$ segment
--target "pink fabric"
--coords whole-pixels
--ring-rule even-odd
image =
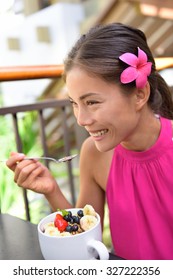
[[[110,224],[112,240],[116,254],[126,259],[169,259],[173,260],[173,146],[171,121],[161,117],[161,132],[157,141],[149,150],[142,152],[136,152],[128,150],[119,145],[115,148],[108,180],[106,193],[110,213]]]

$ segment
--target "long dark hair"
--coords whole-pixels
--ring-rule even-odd
[[[111,23],[113,24],[101,25],[92,28],[85,34],[81,36],[69,53],[64,63],[64,77],[75,65],[90,73],[102,78],[111,83],[118,83],[124,92],[128,94],[132,92],[135,86],[135,81],[125,85],[120,83],[120,75],[127,65],[119,60],[119,56],[127,52],[133,53],[137,56],[137,46],[147,54],[148,61],[152,62],[152,70],[148,79],[150,86],[150,95],[148,103],[154,113],[160,114],[162,116],[173,120],[173,102],[170,90],[166,83],[156,70],[154,58],[148,46],[145,34],[141,30],[119,23]]]

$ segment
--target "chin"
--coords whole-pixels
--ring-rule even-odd
[[[103,152],[107,152],[113,149],[115,146],[109,145],[103,145],[96,143],[95,144],[95,145],[98,151]]]

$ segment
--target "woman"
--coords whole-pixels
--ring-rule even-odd
[[[118,255],[126,259],[173,259],[173,177],[172,173],[173,159],[173,104],[168,87],[156,70],[154,60],[146,41],[145,35],[139,30],[119,23],[115,23],[104,26],[100,26],[93,28],[86,34],[81,37],[70,52],[65,62],[65,68],[64,75],[69,94],[69,98],[74,110],[74,114],[79,125],[84,126],[91,136],[83,144],[80,155],[80,191],[76,207],[82,207],[86,204],[91,204],[103,219],[105,198],[108,204],[110,216],[110,226],[112,239],[115,251]],[[33,160],[23,161],[24,155],[13,152],[6,165],[14,172],[14,180],[20,186],[44,194],[54,210],[58,208],[70,208],[71,204],[67,201],[48,169],[39,162]]]

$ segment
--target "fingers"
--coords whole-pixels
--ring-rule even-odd
[[[12,152],[11,155],[11,156],[7,161],[6,163],[7,167],[13,171],[15,171],[15,169],[17,165],[18,162],[22,161],[25,157],[25,155],[21,153]]]
[[[45,167],[41,164],[40,163],[33,169],[28,170],[29,172],[27,176],[23,176],[23,174],[21,173],[18,179],[17,184],[22,187],[28,189],[35,191],[35,192],[44,194],[45,190],[45,187],[47,187],[46,180],[46,178],[44,178],[44,171]]]
[[[40,171],[41,167],[41,164],[32,160],[24,160],[26,161],[22,161],[16,165],[14,176],[14,180],[18,185],[22,185],[24,181],[26,181],[30,175],[30,174],[34,174],[31,176],[35,177],[37,173],[36,169],[37,171],[38,167]],[[39,173],[38,174],[39,176]]]
[[[12,152],[10,157],[6,163],[6,164],[14,173],[14,180],[17,185],[26,189],[29,189],[39,193],[42,193],[47,192],[47,185],[51,185],[52,180],[53,180],[49,170],[42,164],[39,161],[35,160],[29,160],[25,158],[27,157],[23,154]],[[48,182],[48,184],[45,183]]]

